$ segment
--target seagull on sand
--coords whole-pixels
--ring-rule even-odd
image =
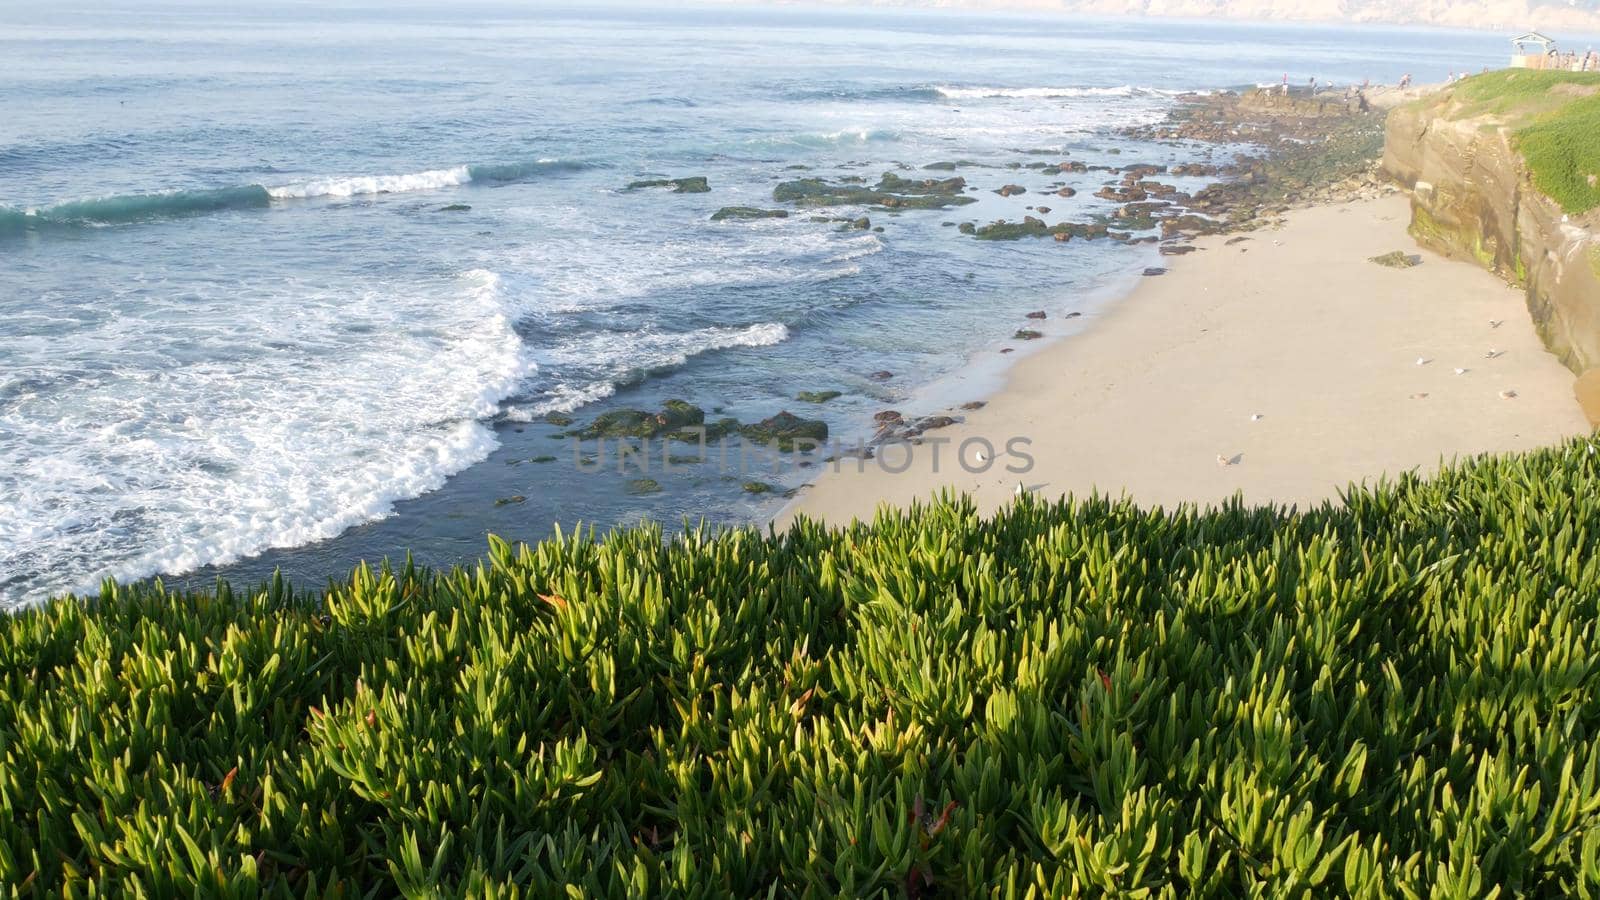
[[[975,461],[980,464],[986,463],[988,460],[987,456],[983,451],[979,450],[974,453]]]
[[[1454,374],[1458,375],[1463,375],[1469,372],[1469,369],[1459,367],[1454,370]]]
[[[1490,320],[1488,324],[1493,329],[1497,329],[1503,324],[1503,320]]]
[[[1264,417],[1264,415],[1258,413],[1251,416],[1251,422],[1257,422],[1261,421]]]
[[[1518,395],[1517,391],[1508,389],[1500,391],[1499,394],[1500,399],[1506,400],[1515,399]]]
[[[1503,353],[1505,352],[1497,349],[1491,349],[1485,354],[1485,358],[1490,359],[1495,359],[1505,354]]]
[[[1415,363],[1418,366],[1425,366],[1431,363],[1433,361],[1429,358],[1423,357],[1418,357]]]
[[[1242,454],[1236,455],[1230,458],[1219,454],[1217,458],[1218,465],[1224,467],[1231,467],[1237,465],[1242,462]]]

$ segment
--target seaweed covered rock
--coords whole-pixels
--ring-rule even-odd
[[[711,221],[742,220],[776,218],[787,218],[789,214],[788,210],[776,209],[770,209],[742,206],[722,207],[711,215]]]
[[[1015,240],[1031,237],[1040,238],[1053,236],[1059,241],[1067,241],[1074,238],[1095,239],[1108,236],[1109,230],[1102,224],[1061,223],[1053,226],[1036,217],[1028,216],[1020,223],[999,220],[988,225],[977,227],[970,233],[979,239],[996,241]]]
[[[796,449],[797,442],[811,442],[820,443],[826,440],[829,434],[829,429],[826,423],[820,420],[805,419],[784,411],[758,423],[741,426],[741,435],[754,443],[776,446],[780,449],[790,451]]]
[[[603,413],[586,427],[572,434],[584,440],[607,438],[648,438],[671,432],[702,425],[706,419],[703,410],[683,400],[668,400],[662,410],[655,413],[629,408],[613,410]]]
[[[817,404],[825,403],[842,396],[842,392],[834,390],[827,391],[802,391],[796,396],[797,401]]]
[[[800,179],[781,183],[775,187],[773,195],[776,201],[805,206],[872,205],[892,209],[935,209],[974,203],[976,199],[963,195],[967,183],[960,176],[944,179],[908,179],[893,173],[885,173],[876,186],[870,187],[849,178],[833,182],[815,178]]]
[[[633,190],[653,188],[671,188],[673,193],[705,193],[711,191],[707,178],[703,176],[692,176],[690,177],[640,180],[632,182],[627,186],[627,190]]]

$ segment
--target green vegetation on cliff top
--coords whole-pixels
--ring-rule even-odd
[[[696,531],[672,540],[649,528],[514,547],[494,539],[482,564],[448,573],[361,570],[323,592],[296,593],[284,586],[179,596],[154,585],[113,588],[0,620],[0,881],[22,895],[275,896],[1475,896],[1593,896],[1600,883],[1600,458],[1585,439],[1558,448],[1449,466],[1439,476],[1350,491],[1346,504],[1300,512],[1240,507],[1162,512],[1097,498],[1051,504],[1028,498],[986,520],[966,500],[895,513],[840,531],[803,523],[782,535]]]
[[[1468,78],[1429,103],[1437,105],[1453,104],[1445,113],[1453,120],[1492,116],[1512,130],[1512,137],[1529,168],[1536,186],[1572,215],[1600,208],[1600,73],[1577,73],[1524,70],[1504,70]]]

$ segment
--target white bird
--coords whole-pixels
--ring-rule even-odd
[[[1418,366],[1425,366],[1431,363],[1432,361],[1430,358],[1418,357],[1415,364]]]
[[[1500,356],[1504,355],[1504,351],[1496,349],[1491,349],[1485,354],[1485,358],[1490,359],[1495,359]]]
[[[1260,413],[1252,415],[1251,420],[1253,422],[1259,422],[1265,417]]]
[[[1506,400],[1515,399],[1519,394],[1514,390],[1504,390],[1499,393],[1500,399]]]
[[[1230,458],[1219,454],[1217,458],[1218,465],[1224,467],[1230,467],[1239,464],[1242,460],[1242,454],[1236,455]]]
[[[1469,370],[1465,368],[1459,368],[1459,367],[1454,370],[1454,372],[1457,376],[1466,374]]]
[[[980,450],[975,452],[974,456],[977,463],[982,464],[988,462],[988,456]]]

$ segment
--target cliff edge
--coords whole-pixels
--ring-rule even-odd
[[[1547,347],[1586,384],[1600,381],[1600,75],[1509,70],[1468,78],[1421,100],[1396,108],[1387,120],[1384,170],[1412,193],[1411,233],[1420,244],[1448,256],[1472,259],[1526,289],[1528,309]],[[1600,403],[1584,403],[1592,420],[1600,421]]]

